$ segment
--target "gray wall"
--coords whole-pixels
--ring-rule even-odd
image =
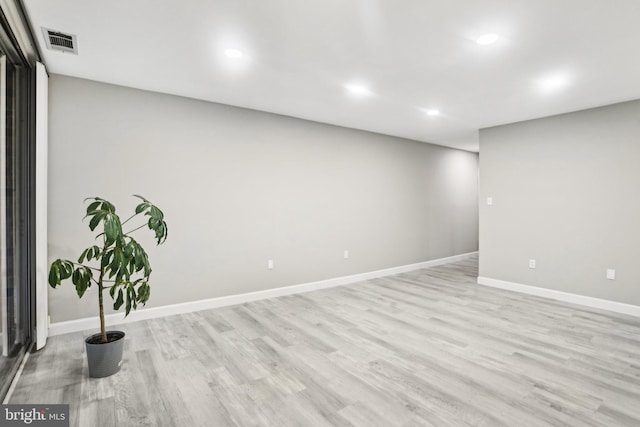
[[[640,305],[640,140],[640,100],[579,112],[480,130],[480,276],[557,290],[630,304]],[[617,277],[615,281],[606,280],[606,268],[616,268]],[[528,268],[528,259],[537,259],[537,269]],[[494,206],[487,206],[485,199],[493,196]]]
[[[477,154],[392,137],[200,101],[53,75],[50,82],[49,249],[50,261],[59,257],[77,257],[81,248],[93,243],[86,221],[82,223],[85,196],[102,196],[115,203],[123,217],[135,207],[134,193],[143,194],[166,212],[170,236],[164,246],[154,248],[150,238],[144,238],[153,265],[151,307],[292,285],[436,259],[477,250]],[[54,322],[97,315],[94,288],[80,304],[70,284],[49,292],[50,313]],[[275,270],[266,270],[267,259],[274,259]],[[343,250],[350,250],[350,260],[343,259]]]

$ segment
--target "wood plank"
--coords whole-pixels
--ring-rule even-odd
[[[640,319],[596,309],[476,285],[477,258],[325,290],[121,325],[127,336],[122,373],[105,379],[88,379],[82,333],[51,337],[46,348],[30,356],[10,403],[71,403],[71,425],[166,426],[492,426],[628,426],[640,424]]]

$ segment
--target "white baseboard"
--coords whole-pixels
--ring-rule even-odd
[[[354,283],[379,277],[388,276],[462,260],[477,254],[479,252],[472,252],[439,259],[358,274],[319,281],[264,290],[183,303],[169,305],[132,311],[126,319],[122,313],[109,314],[105,316],[105,321],[108,326],[136,321],[192,312],[233,305],[264,299],[307,292]],[[99,324],[99,317],[93,317],[53,323],[49,326],[49,336],[54,336],[69,333],[96,329]]]
[[[571,303],[589,307],[599,309],[640,317],[640,306],[628,304],[581,295],[527,285],[506,281],[483,277],[478,277],[477,283],[481,285],[508,290]]]

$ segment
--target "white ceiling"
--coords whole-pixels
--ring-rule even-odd
[[[632,0],[288,0],[113,0],[109,2],[80,0],[23,0],[28,12],[49,72],[250,108],[470,150],[478,151],[478,129],[497,125],[640,98],[640,0]],[[41,26],[77,35],[79,55],[46,50]],[[345,90],[344,84],[366,84],[372,94],[359,97]],[[497,33],[501,38],[493,45],[479,46],[474,40],[486,33]],[[541,87],[541,80],[561,76],[566,82],[553,89]],[[245,57],[234,60],[223,55],[226,48],[241,49]],[[423,109],[439,109],[440,116],[428,117]]]

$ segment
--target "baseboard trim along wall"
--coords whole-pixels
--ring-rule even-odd
[[[477,284],[482,285],[547,298],[580,305],[614,312],[633,316],[640,317],[640,306],[633,305],[581,295],[527,285],[506,281],[483,277],[478,277]]]
[[[393,275],[462,260],[477,254],[479,252],[472,252],[439,259],[363,273],[307,283],[276,288],[259,291],[170,305],[132,311],[126,319],[122,313],[116,313],[105,316],[105,321],[108,326],[136,321],[192,312],[244,303],[264,299],[301,293],[349,284],[376,278]],[[99,322],[98,317],[93,317],[53,323],[49,327],[49,336],[53,336],[82,331],[95,330]]]

